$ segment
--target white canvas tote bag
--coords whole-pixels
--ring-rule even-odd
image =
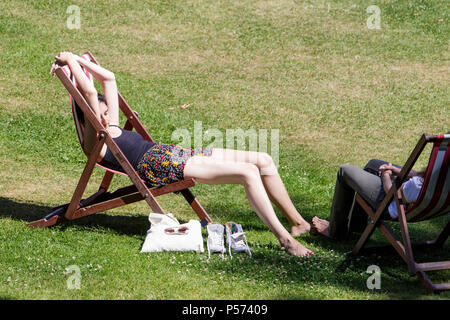
[[[199,253],[204,252],[204,247],[200,222],[196,220],[191,220],[187,223],[181,225],[176,218],[171,214],[150,213],[149,218],[151,226],[147,233],[145,241],[140,252],[183,251],[194,251]]]

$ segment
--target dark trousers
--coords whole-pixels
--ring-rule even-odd
[[[330,221],[329,230],[331,238],[342,239],[346,238],[353,232],[362,232],[366,226],[368,217],[367,215],[355,200],[355,191],[370,205],[373,210],[376,210],[385,196],[381,179],[378,175],[378,170],[379,166],[388,162],[376,159],[371,159],[363,169],[350,164],[342,165],[338,171],[333,200],[330,212]],[[389,218],[387,211],[383,213],[383,218]]]

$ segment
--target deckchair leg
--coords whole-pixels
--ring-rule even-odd
[[[63,205],[56,208],[53,212],[42,219],[35,221],[29,223],[28,226],[33,227],[47,227],[52,226],[67,219],[67,220],[71,220],[77,208],[81,205],[80,201],[84,192],[93,170],[95,166],[98,155],[104,143],[104,135],[94,146],[92,153],[88,159],[87,163],[80,178],[79,182],[73,195],[71,201],[68,205]],[[101,191],[92,196],[97,196]],[[64,217],[61,215],[65,211]]]
[[[444,229],[438,237],[434,244],[436,247],[440,247],[445,243],[448,238],[450,234],[450,221],[449,221]]]
[[[436,284],[431,281],[424,272],[420,271],[417,274],[419,281],[424,285],[428,292],[433,293],[438,293],[442,291],[446,291],[450,290],[450,283],[442,283]]]
[[[75,212],[78,207],[89,180],[92,174],[93,170],[95,166],[100,152],[104,144],[105,136],[100,136],[100,140],[96,142],[93,149],[91,154],[89,157],[87,162],[74,193],[71,201],[64,216],[66,219],[71,220]]]
[[[45,219],[45,218],[28,223],[27,226],[32,227],[43,228],[52,226],[57,224],[63,220],[60,216],[56,215],[55,215],[48,219]]]
[[[408,228],[406,218],[404,207],[403,205],[400,205],[399,198],[399,194],[397,194],[401,192],[396,190],[394,197],[396,204],[399,218],[399,222],[403,241],[404,248],[404,252],[410,275],[414,275],[417,273],[416,268],[416,264],[414,260]]]
[[[362,250],[374,231],[376,226],[375,215],[375,214],[372,210],[362,198],[359,194],[356,194],[356,200],[358,203],[369,216],[369,222],[360,238],[352,251],[352,254],[356,255],[360,253],[361,249]]]
[[[213,222],[211,218],[209,216],[206,211],[188,188],[180,191],[184,197],[191,206],[201,220],[202,226]]]
[[[382,221],[376,222],[375,218],[375,214],[365,201],[357,193],[356,200],[367,214],[368,214],[369,218],[369,223],[360,238],[358,242],[353,249],[352,254],[356,255],[361,253],[376,227],[380,228],[379,229],[397,252],[407,264],[407,259],[405,253],[405,249],[403,245],[395,236],[391,229]]]
[[[431,281],[427,276],[423,270],[433,270],[434,267],[436,271],[437,270],[442,270],[450,268],[450,262],[449,261],[445,262],[433,263],[428,263],[431,267],[424,267],[427,263],[419,264],[418,265],[419,270],[417,274],[419,280],[426,288],[430,292],[434,293],[442,291],[446,291],[450,290],[450,283],[442,283],[436,284]],[[429,241],[427,244],[437,247],[441,247],[445,242],[448,238],[450,233],[450,220],[444,229],[438,237],[436,241]],[[437,265],[437,267],[434,266]]]
[[[448,290],[450,290],[450,283],[445,283],[435,284],[426,275],[425,271],[436,270],[442,270],[450,268],[449,262],[416,263],[413,256],[412,245],[409,235],[404,208],[399,203],[398,196],[396,192],[393,199],[395,200],[399,209],[399,221],[403,242],[403,243],[396,239],[396,238],[392,231],[381,221],[377,223],[372,210],[358,194],[357,197],[357,201],[367,213],[370,218],[371,224],[370,222],[357,244],[353,250],[353,254],[358,254],[362,249],[368,240],[375,227],[378,227],[407,265],[409,274],[412,276],[417,276],[419,280],[425,287],[428,291],[433,293]],[[422,243],[417,243],[418,246],[423,245],[442,246],[448,238],[450,233],[450,220],[444,229],[438,237],[436,241],[429,241]]]
[[[103,179],[100,185],[99,191],[101,189],[102,189],[106,192],[109,188],[114,175],[114,173],[110,171],[106,171]]]

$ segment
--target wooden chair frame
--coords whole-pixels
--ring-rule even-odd
[[[186,179],[160,187],[149,189],[133,168],[113,139],[97,118],[80,92],[62,69],[58,68],[55,73],[83,112],[86,120],[90,122],[98,133],[98,138],[89,157],[70,202],[54,208],[52,212],[42,219],[28,223],[29,227],[49,227],[67,220],[73,220],[139,201],[145,200],[154,212],[161,213],[166,213],[155,198],[159,196],[170,193],[181,193],[200,219],[203,226],[213,221],[189,189],[195,185],[195,179]],[[97,192],[85,199],[81,199],[91,177],[94,168],[97,164],[97,160],[104,144],[107,146],[132,181],[132,185],[121,188],[113,192],[108,191],[115,172],[106,168],[105,174]],[[118,91],[119,107],[127,119],[123,129],[130,130],[135,129],[146,140],[155,142],[139,120],[136,112],[132,110],[120,93]],[[91,61],[98,64],[97,59],[88,51],[87,54]]]
[[[413,276],[417,275],[421,283],[431,292],[437,292],[445,290],[450,290],[450,283],[434,284],[427,276],[424,272],[450,269],[450,261],[445,261],[422,263],[417,263],[414,258],[413,249],[420,246],[435,247],[442,247],[445,242],[448,238],[450,233],[450,220],[447,224],[436,240],[415,243],[411,243],[408,229],[407,218],[407,213],[404,207],[400,202],[401,195],[400,188],[403,182],[407,180],[408,175],[427,144],[435,142],[440,137],[424,134],[420,139],[389,191],[375,212],[359,194],[356,195],[356,200],[369,217],[369,222],[352,252],[354,255],[359,254],[366,244],[375,229],[378,228],[400,256],[406,263],[408,267],[409,274]],[[396,202],[398,213],[398,220],[400,227],[402,237],[402,241],[398,240],[390,228],[381,219],[381,215],[387,208],[392,199]]]

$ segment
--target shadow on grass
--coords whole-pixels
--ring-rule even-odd
[[[399,264],[395,257],[384,258],[380,261],[374,257],[363,259],[348,261],[349,265],[345,270],[338,272],[334,269],[343,261],[341,257],[330,256],[322,253],[311,257],[300,259],[293,257],[289,257],[282,253],[276,248],[268,246],[267,250],[257,250],[252,259],[242,258],[237,263],[224,263],[212,264],[207,268],[214,269],[218,273],[223,272],[236,276],[241,281],[248,281],[250,286],[253,280],[258,284],[259,279],[263,278],[270,291],[270,283],[287,289],[274,294],[270,299],[281,299],[285,300],[298,299],[322,299],[327,298],[327,292],[340,292],[346,297],[349,293],[366,300],[369,296],[382,298],[388,296],[393,299],[415,299],[424,297],[427,293],[416,278],[409,277],[404,266]],[[367,286],[367,280],[371,275],[366,273],[367,267],[375,264],[381,265],[383,282],[381,290],[370,290]],[[339,299],[337,295],[333,297]]]
[[[99,213],[70,221],[66,221],[51,228],[59,228],[63,230],[73,226],[108,229],[112,230],[118,234],[131,235],[145,235],[150,226],[148,220],[148,216],[131,214],[128,216],[104,213]],[[234,221],[244,225],[246,230],[264,231],[268,230],[255,213],[250,208],[246,209],[239,208],[230,204],[230,208],[222,205],[206,206],[205,208],[214,220],[218,219],[219,222]],[[34,203],[18,202],[4,197],[0,197],[0,217],[29,222],[41,219],[50,213],[53,209],[52,207],[40,205]],[[187,222],[183,216],[176,217],[182,223]],[[184,199],[179,200],[184,202]]]
[[[307,242],[320,249],[315,256],[303,259],[290,256],[281,251],[277,243],[262,244],[249,242],[253,253],[253,259],[249,259],[245,254],[235,254],[235,259],[225,262],[218,259],[209,264],[208,268],[217,272],[224,271],[228,274],[237,276],[241,279],[260,280],[264,283],[275,283],[288,286],[300,286],[298,293],[291,290],[273,299],[316,299],[318,289],[332,292],[337,288],[349,290],[362,295],[370,293],[366,286],[366,281],[369,276],[366,272],[368,265],[379,265],[388,281],[383,280],[383,293],[397,299],[408,298],[417,298],[427,293],[416,279],[408,276],[406,265],[392,250],[385,250],[380,254],[353,256],[345,255],[353,248],[358,238],[357,234],[347,241],[335,242],[323,237],[310,235],[300,237],[301,242]],[[103,229],[109,229],[118,234],[133,235],[145,235],[149,225],[147,216],[120,216],[99,213],[79,220],[71,221],[55,227],[61,230],[73,227],[85,227]],[[51,211],[51,207],[28,203],[23,203],[0,197],[0,217],[28,222],[40,219]],[[248,209],[248,211],[231,213],[229,218],[249,223],[247,230],[267,230],[256,215]],[[435,252],[418,252],[417,258],[441,258],[449,255],[448,245]],[[375,237],[369,245],[387,244],[381,237]],[[310,295],[307,290],[311,286],[315,287]],[[424,233],[420,235],[428,235],[428,231],[420,229]]]
[[[110,229],[119,234],[132,235],[141,235],[145,234],[149,228],[148,216],[130,214],[129,216],[104,213],[97,213],[83,218],[65,222],[52,228],[60,228],[65,229],[71,226],[84,226],[92,228],[103,228]],[[234,221],[244,225],[245,230],[267,231],[268,229],[251,209],[250,206],[244,209],[231,203],[230,206],[219,204],[215,204],[212,206],[205,206],[206,210],[213,219],[221,222]],[[0,217],[8,218],[30,222],[41,219],[51,212],[54,208],[33,203],[19,202],[4,197],[0,197]],[[183,216],[176,216],[181,223],[187,222]],[[184,202],[184,199],[179,200]]]
[[[288,290],[273,297],[273,299],[314,299],[323,298],[320,293],[341,291],[345,295],[349,292],[358,297],[365,299],[372,297],[395,299],[418,299],[434,297],[428,293],[416,276],[412,277],[408,274],[407,266],[393,249],[388,248],[374,251],[368,250],[359,255],[354,255],[343,253],[346,249],[352,249],[357,239],[352,239],[337,246],[328,245],[324,247],[333,248],[334,252],[326,251],[321,251],[310,257],[301,259],[284,255],[275,245],[267,246],[264,251],[258,248],[255,253],[253,259],[242,259],[238,266],[227,264],[223,266],[216,266],[218,272],[224,269],[227,273],[238,275],[243,278],[258,279],[258,274],[263,274],[267,281],[288,287],[292,285],[298,285],[298,292]],[[423,249],[414,251],[418,260],[434,261],[436,259],[450,258],[448,247],[428,251]],[[368,273],[368,267],[373,265],[380,266],[382,281],[380,290],[372,290],[368,288],[367,282],[372,273]],[[433,276],[436,283],[448,282],[448,273],[442,272]],[[440,293],[439,298],[445,299],[449,293]],[[376,241],[376,245],[383,243]]]
[[[72,226],[87,226],[91,228],[103,228],[112,230],[118,234],[133,235],[141,235],[145,234],[149,227],[148,217],[144,216],[128,216],[110,215],[102,213],[98,213],[81,219],[71,221],[67,221],[62,224],[51,227],[64,229],[63,230]],[[0,217],[24,221],[28,223],[42,218],[50,213],[53,208],[36,204],[19,202],[6,198],[0,197]]]

